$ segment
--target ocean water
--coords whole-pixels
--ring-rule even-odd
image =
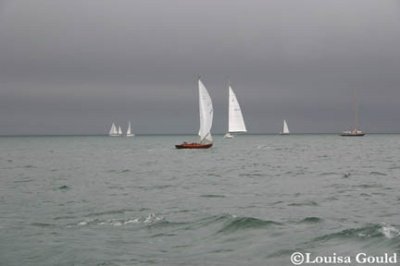
[[[208,150],[176,150],[173,145],[194,138],[190,136],[138,136],[133,138],[91,137],[0,137],[0,265],[258,265],[291,265],[290,256],[294,252],[310,253],[314,256],[340,255],[353,257],[360,252],[375,255],[400,253],[400,135],[368,135],[362,138],[346,138],[334,135],[293,135],[289,136],[261,135],[244,135],[228,140],[216,135],[214,147]]]

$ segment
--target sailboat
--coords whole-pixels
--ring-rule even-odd
[[[122,130],[120,126],[118,128],[118,135],[121,136],[122,136],[123,132],[122,134]]]
[[[233,138],[233,137],[232,133],[247,132],[246,125],[245,125],[241,109],[235,93],[234,92],[231,86],[229,86],[229,118],[228,131],[224,136],[224,138]]]
[[[283,120],[283,128],[281,133],[279,134],[284,135],[289,135],[290,133],[286,120]]]
[[[200,126],[198,134],[200,138],[199,142],[195,142],[191,143],[184,142],[180,144],[174,146],[178,149],[204,149],[212,147],[213,142],[210,130],[211,130],[213,119],[213,107],[212,103],[211,98],[206,88],[200,79],[198,80],[199,96],[199,106],[200,122]]]
[[[109,136],[119,136],[117,129],[114,123],[113,122],[111,128],[109,132]]]
[[[126,134],[127,137],[131,137],[135,135],[131,132],[131,123],[129,120],[128,124],[128,128]]]
[[[358,112],[358,108],[355,90],[353,90],[353,102],[354,120],[354,126],[352,130],[343,131],[340,135],[342,136],[349,137],[360,137],[365,135],[366,134],[362,131],[358,129],[359,125]]]

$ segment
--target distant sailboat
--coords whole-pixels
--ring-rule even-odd
[[[365,135],[366,134],[362,131],[357,128],[359,128],[358,107],[355,90],[353,90],[353,103],[354,121],[354,126],[352,130],[343,131],[340,135],[342,136],[349,137],[360,137]]]
[[[127,137],[131,137],[135,135],[131,132],[131,123],[129,120],[128,124],[128,128],[126,134]]]
[[[241,109],[239,103],[235,94],[230,85],[229,88],[229,118],[228,131],[225,135],[224,138],[233,138],[233,137],[232,133],[247,132],[246,125],[245,125]]]
[[[120,126],[119,125],[118,131],[118,135],[121,136],[122,136],[123,132],[122,134],[122,130]]]
[[[198,134],[201,140],[197,143],[189,143],[185,142],[181,144],[174,146],[178,149],[204,149],[212,147],[213,142],[210,130],[211,130],[213,119],[213,107],[211,98],[206,88],[199,78],[198,82],[199,92],[199,104],[200,124],[200,128]]]
[[[109,136],[119,136],[117,129],[114,123],[113,122],[111,128],[109,132]]]
[[[286,120],[283,120],[283,128],[281,133],[279,134],[284,135],[289,135],[290,133]]]

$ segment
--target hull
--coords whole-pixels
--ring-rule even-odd
[[[212,147],[213,144],[212,143],[208,144],[192,143],[185,143],[181,144],[175,145],[176,149],[206,149]]]
[[[340,134],[340,136],[349,137],[360,137],[365,135],[365,133],[360,130],[355,129],[353,130],[345,131]]]
[[[343,133],[339,136],[348,137],[360,137],[365,135],[365,133]]]
[[[224,138],[233,138],[234,136],[232,134],[228,133],[227,132],[224,136]]]

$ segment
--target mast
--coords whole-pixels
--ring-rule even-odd
[[[354,129],[358,130],[359,126],[359,119],[358,108],[358,104],[356,94],[356,90],[357,89],[353,88],[353,103],[354,119],[354,127],[355,127]]]

